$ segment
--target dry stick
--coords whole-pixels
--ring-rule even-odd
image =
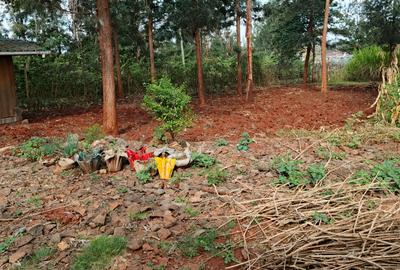
[[[61,206],[47,210],[35,213],[22,217],[15,219],[0,219],[0,222],[17,221],[18,221],[29,218],[39,215],[54,211],[64,208],[70,207],[73,204],[67,204],[69,205]]]

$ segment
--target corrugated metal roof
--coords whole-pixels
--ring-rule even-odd
[[[28,42],[23,40],[7,39],[0,39],[0,55],[43,55],[48,54],[51,52],[45,50],[36,44],[32,42]]]

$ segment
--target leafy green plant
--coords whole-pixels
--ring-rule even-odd
[[[227,140],[223,138],[220,138],[216,140],[215,145],[219,147],[226,146],[230,145],[229,144]]]
[[[12,235],[8,237],[2,242],[0,244],[0,254],[5,253],[10,247],[18,238],[18,237],[22,235],[21,233],[17,233],[19,234]]]
[[[346,154],[345,152],[334,152],[329,150],[328,148],[320,146],[316,149],[316,153],[319,158],[326,160],[332,159],[335,160],[341,160],[345,159],[347,155]]]
[[[136,173],[136,176],[139,182],[139,183],[144,184],[149,183],[152,179],[152,174],[151,174],[154,169],[154,165],[155,164],[151,163],[147,165],[145,169],[141,171]]]
[[[199,215],[200,213],[200,211],[190,206],[187,206],[185,209],[185,213],[191,217],[195,217]]]
[[[146,95],[144,96],[143,103],[144,107],[158,120],[162,123],[160,127],[163,130],[170,133],[173,139],[175,134],[190,125],[192,117],[190,107],[191,97],[186,92],[186,87],[183,85],[177,87],[173,85],[170,79],[163,77],[156,83],[149,84],[146,89]]]
[[[362,185],[369,184],[372,180],[372,178],[369,171],[363,170],[359,170],[352,176],[349,182],[349,183],[353,184]]]
[[[274,168],[278,174],[279,183],[284,184],[288,184],[291,186],[295,186],[304,185],[308,183],[304,173],[301,171],[299,165],[303,162],[299,160],[293,160],[288,154],[283,156],[279,156],[275,158],[272,162],[272,168]]]
[[[383,185],[383,186],[387,186],[390,190],[395,191],[400,191],[400,164],[397,162],[393,160],[385,160],[383,163],[375,165],[372,169],[371,172],[371,177],[375,177],[377,181]]]
[[[32,138],[22,144],[14,150],[14,154],[15,154],[20,157],[28,159],[32,161],[36,161],[46,156],[53,156],[58,151],[59,147],[59,145],[47,139],[39,137],[32,137]]]
[[[68,134],[67,139],[64,145],[62,150],[65,157],[70,157],[79,152],[79,141],[77,136],[73,134]]]
[[[330,224],[334,221],[332,219],[325,214],[323,213],[318,212],[314,212],[312,215],[312,217],[313,223],[318,224]]]
[[[237,145],[237,147],[236,145],[238,151],[248,151],[249,149],[249,145],[254,142],[250,137],[250,135],[246,132],[242,134],[242,138],[241,139]]]
[[[187,173],[183,172],[184,173],[174,173],[174,176],[170,179],[169,183],[173,185],[175,185],[190,179],[192,176],[192,174],[191,173]]]
[[[216,168],[210,169],[207,175],[207,179],[208,185],[218,185],[223,183],[228,179],[229,175],[224,169],[218,166]]]
[[[361,140],[361,138],[357,136],[352,136],[350,140],[347,144],[348,147],[354,149],[355,149],[359,148],[362,143]]]
[[[155,140],[159,142],[166,143],[168,141],[164,130],[160,127],[158,127],[154,129],[153,136]]]
[[[208,168],[216,164],[216,159],[207,154],[195,152],[193,153],[192,154],[192,162],[193,166],[198,167]]]
[[[234,247],[233,243],[229,241],[229,242],[224,243],[220,244],[217,245],[217,249],[221,250],[221,253],[220,251],[219,256],[223,258],[225,264],[229,264],[234,262],[238,263],[240,261],[235,257],[234,252]]]
[[[327,172],[325,166],[324,166],[320,164],[313,164],[308,167],[307,171],[310,177],[310,179],[312,184],[316,184],[316,183],[324,178]]]
[[[80,255],[76,257],[72,265],[71,270],[78,270],[105,269],[111,264],[112,258],[122,253],[122,251],[126,248],[127,244],[127,240],[123,237],[111,236],[101,236],[91,241],[89,245],[84,249]]]
[[[149,213],[144,211],[144,212],[129,213],[129,215],[128,216],[131,221],[139,221],[147,219],[149,215]]]
[[[86,129],[84,132],[85,143],[86,143],[89,145],[91,145],[94,141],[103,139],[105,136],[100,125],[98,124],[94,124]]]

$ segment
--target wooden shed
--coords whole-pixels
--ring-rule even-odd
[[[50,53],[42,49],[34,43],[19,40],[5,39],[0,39],[0,124],[16,122],[22,117],[19,115],[17,107],[16,88],[16,83],[14,73],[12,56],[39,55],[45,55]]]

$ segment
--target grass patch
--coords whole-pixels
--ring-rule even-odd
[[[125,248],[127,244],[127,240],[123,237],[107,236],[101,236],[91,241],[89,245],[83,250],[81,254],[76,257],[71,268],[73,270],[86,270],[97,269],[95,270],[106,269],[111,264],[112,258],[122,253]]]

